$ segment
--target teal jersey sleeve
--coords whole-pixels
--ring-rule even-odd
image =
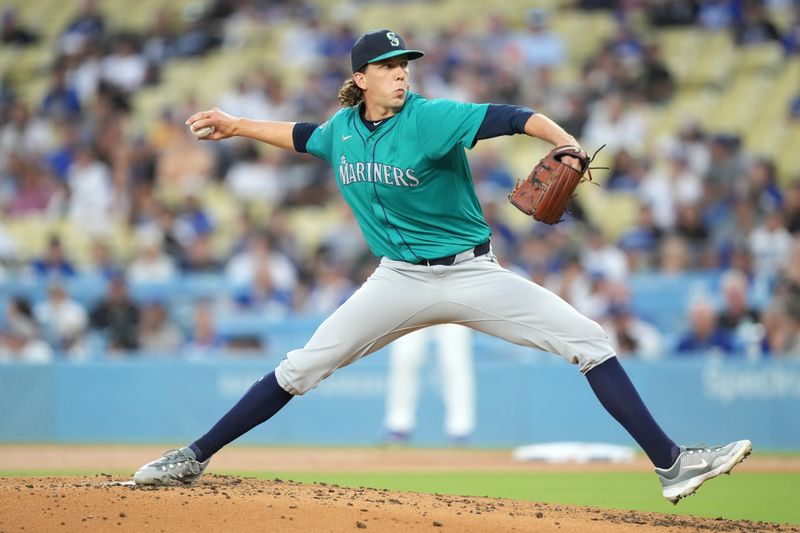
[[[306,151],[311,154],[324,160],[329,162],[333,161],[333,155],[336,145],[336,129],[348,121],[353,112],[353,108],[343,108],[314,130],[309,139],[306,145]]]
[[[311,154],[326,161],[330,162],[332,158],[333,142],[333,132],[332,121],[328,120],[316,128],[311,135],[306,144],[306,151]]]
[[[419,138],[419,143],[424,149],[427,156],[433,159],[439,159],[457,146],[472,148],[476,141],[476,134],[487,112],[488,104],[462,103],[444,99],[436,99],[427,101],[418,107],[416,125]]]

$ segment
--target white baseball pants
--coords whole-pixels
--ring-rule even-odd
[[[578,367],[584,373],[616,354],[599,324],[577,312],[571,305],[550,291],[501,267],[492,253],[477,257],[470,250],[458,255],[453,265],[416,265],[384,258],[371,276],[350,298],[322,323],[303,348],[290,351],[275,371],[278,384],[291,394],[301,395],[310,390],[337,369],[348,365],[408,333],[427,326],[444,323],[457,323],[517,344],[557,354]]]

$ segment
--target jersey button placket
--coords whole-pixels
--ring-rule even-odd
[[[398,246],[402,244],[402,239],[396,229],[389,220],[385,205],[379,195],[379,183],[376,177],[373,175],[371,202],[373,212],[378,220],[382,221],[383,226],[387,231],[387,237],[394,245]],[[365,141],[365,157],[364,159],[371,168],[368,172],[375,172],[374,166],[375,164],[375,132],[371,132],[367,137]]]
[[[364,160],[367,165],[374,166],[374,149],[375,139],[371,132],[365,140],[365,147]],[[372,196],[372,202],[373,210],[376,215],[383,216],[383,210],[380,204],[376,185],[373,181]],[[371,169],[366,172],[371,172]]]

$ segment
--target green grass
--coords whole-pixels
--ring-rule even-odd
[[[657,478],[651,473],[629,472],[591,473],[569,472],[514,472],[492,473],[459,472],[441,473],[322,473],[318,474],[289,472],[226,472],[231,474],[269,479],[278,478],[303,482],[322,482],[345,486],[382,488],[401,491],[496,497],[552,503],[635,510],[704,517],[800,524],[800,473],[772,473],[740,472],[708,482],[697,494],[674,506],[662,498]],[[17,470],[0,472],[0,476],[54,476],[97,475],[98,471],[68,471]],[[131,473],[110,470],[104,472],[124,476]]]

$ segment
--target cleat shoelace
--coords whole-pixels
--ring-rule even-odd
[[[684,450],[685,452],[690,454],[699,453],[709,453],[720,450],[722,447],[718,446],[714,447],[709,447],[704,443],[700,443],[685,447]]]
[[[171,467],[176,464],[181,466],[181,463],[185,463],[193,475],[197,475],[200,473],[201,469],[199,462],[189,456],[184,451],[173,449],[165,452],[159,466],[167,466]],[[170,476],[176,479],[180,479],[182,476],[177,475],[172,472],[168,472]]]

